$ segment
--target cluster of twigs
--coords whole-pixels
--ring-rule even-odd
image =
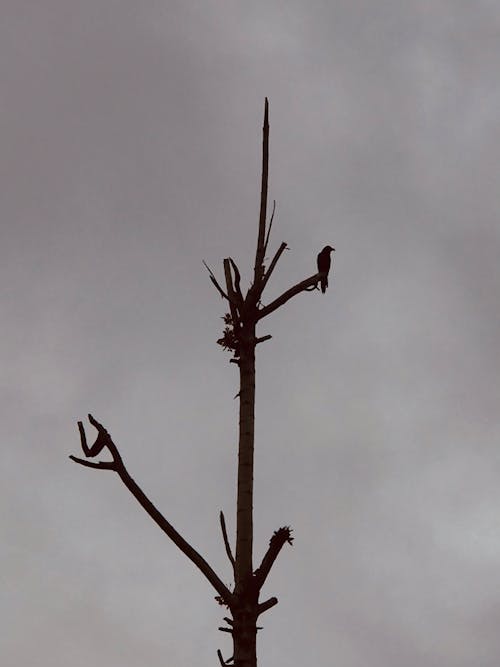
[[[261,197],[259,221],[259,229],[255,259],[253,281],[245,297],[241,290],[241,275],[238,267],[231,257],[224,259],[223,263],[225,282],[225,290],[219,283],[214,273],[205,261],[203,262],[209,273],[210,279],[222,298],[228,302],[230,310],[223,318],[225,326],[222,337],[216,341],[225,350],[231,351],[236,362],[239,356],[240,336],[245,324],[254,324],[284,305],[289,299],[303,291],[316,290],[320,275],[316,273],[296,284],[266,306],[262,305],[262,296],[281,256],[288,247],[286,242],[281,243],[267,267],[265,263],[277,203],[273,200],[273,208],[269,223],[267,223],[268,163],[269,122],[268,115],[268,102],[266,98],[263,133],[263,147]],[[254,340],[255,344],[268,340],[271,336],[267,335]]]

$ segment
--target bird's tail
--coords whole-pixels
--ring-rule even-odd
[[[325,293],[328,286],[328,278],[325,276],[321,278],[321,289],[322,293]]]

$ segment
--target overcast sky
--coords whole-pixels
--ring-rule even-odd
[[[315,271],[316,253],[327,243],[337,248],[328,293],[303,293],[263,322],[259,332],[274,337],[258,348],[255,494],[255,559],[258,563],[275,528],[292,525],[296,542],[282,551],[263,592],[281,601],[261,618],[259,665],[320,665],[328,667],[498,667],[500,656],[500,353],[499,261],[500,5],[493,0],[342,0],[327,2],[194,2],[163,0],[1,0],[0,5],[0,105],[1,463],[0,638],[3,667],[80,667],[214,667],[217,647],[229,658],[232,642],[217,630],[223,614],[206,580],[149,519],[113,473],[83,469],[67,459],[80,451],[76,422],[90,411],[109,429],[133,477],[187,539],[199,549],[229,586],[231,577],[217,521],[222,508],[234,533],[238,371],[215,342],[220,335],[224,305],[208,279],[203,259],[222,277],[222,258],[231,255],[249,277],[257,230],[263,97],[270,99],[270,199],[278,201],[271,248],[289,243],[268,288],[267,301]]]

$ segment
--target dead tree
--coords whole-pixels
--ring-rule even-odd
[[[231,634],[233,641],[233,656],[225,661],[220,650],[216,652],[221,665],[231,667],[256,667],[256,649],[257,621],[260,615],[278,603],[277,597],[260,600],[261,590],[279,553],[286,542],[292,544],[291,529],[287,525],[275,531],[260,565],[253,569],[253,486],[255,379],[255,349],[258,344],[270,339],[271,335],[257,336],[256,329],[258,323],[299,293],[315,290],[322,277],[322,273],[315,273],[290,288],[265,306],[262,300],[264,290],[281,256],[287,247],[283,241],[267,267],[265,261],[274,215],[274,208],[267,223],[268,164],[269,127],[268,116],[268,102],[266,98],[263,131],[261,198],[257,244],[252,283],[244,297],[242,290],[240,272],[232,257],[223,260],[225,288],[221,287],[214,274],[206,264],[211,281],[228,305],[229,311],[224,317],[225,327],[222,337],[217,342],[233,354],[231,361],[239,367],[240,380],[239,401],[239,430],[236,538],[236,547],[234,556],[228,538],[224,514],[220,512],[221,529],[226,551],[234,573],[234,586],[231,591],[222,581],[209,564],[176,530],[148,498],[127,471],[117,447],[106,430],[92,415],[88,415],[89,421],[97,430],[97,438],[93,446],[88,447],[82,422],[78,422],[82,449],[86,458],[69,457],[74,461],[84,466],[101,470],[111,470],[117,473],[125,485],[150,516],[185,555],[200,569],[217,593],[216,600],[228,609],[231,616],[223,617],[227,625],[218,629]],[[110,461],[92,461],[104,448],[112,455]]]

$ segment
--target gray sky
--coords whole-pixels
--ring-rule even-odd
[[[257,230],[263,100],[269,95],[271,129],[270,198],[277,201],[272,248],[285,239],[289,246],[269,287],[268,300],[314,271],[316,253],[328,242],[337,247],[331,290],[301,295],[266,320],[259,331],[274,338],[259,348],[257,375],[256,510],[255,559],[261,558],[273,529],[290,523],[296,543],[281,553],[265,589],[281,603],[265,615],[259,638],[260,664],[354,667],[497,667],[500,659],[500,602],[499,295],[500,6],[494,1],[182,2],[147,0],[2,0],[0,29],[1,349],[1,641],[4,667],[137,667],[215,665],[217,647],[230,656],[230,641],[216,629],[222,616],[209,585],[148,518],[112,473],[85,470],[66,458],[79,452],[76,422],[90,411],[109,428],[133,477],[229,584],[230,571],[217,524],[220,508],[234,531],[237,403],[237,372],[217,345],[224,306],[208,279],[202,258],[222,275],[221,258],[232,255],[248,278]]]

